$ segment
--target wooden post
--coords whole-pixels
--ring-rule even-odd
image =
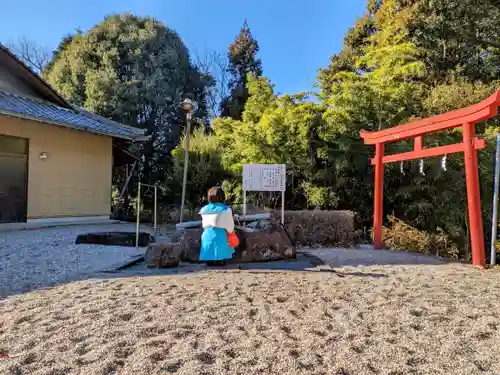
[[[475,140],[475,125],[472,123],[467,123],[463,125],[464,156],[465,162],[466,181],[468,205],[469,223],[471,243],[472,253],[472,264],[478,266],[485,266],[486,262],[485,257],[484,238],[480,197],[477,152],[474,144]]]
[[[384,143],[376,143],[375,164],[375,176],[374,199],[374,218],[373,231],[374,249],[382,249],[382,241],[383,209],[383,195],[384,173],[383,155],[384,155]]]
[[[157,207],[158,203],[157,196],[157,189],[158,187],[156,183],[154,186],[154,221],[153,228],[154,236],[158,235],[157,234]]]
[[[128,168],[127,166],[127,177],[124,185],[120,193],[119,199],[121,200],[123,197],[128,188],[128,185],[133,174],[133,171],[137,164],[137,159],[133,164],[129,173]]]
[[[281,221],[284,227],[285,223],[285,190],[282,191],[282,196],[281,201],[282,199],[281,216]]]
[[[243,190],[243,216],[246,216],[247,214],[247,206],[246,191],[244,187]]]
[[[139,180],[138,185],[137,199],[136,214],[136,248],[140,247],[139,246],[139,241],[140,223],[140,207],[141,201],[140,197],[141,191],[141,183]]]

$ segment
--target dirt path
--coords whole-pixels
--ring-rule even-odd
[[[461,265],[392,265],[342,268],[336,273],[290,271],[279,272],[224,270],[187,274],[95,280],[63,285],[53,289],[16,296],[0,302],[0,347],[19,357],[0,360],[0,374],[12,375],[27,374],[51,375],[72,374],[88,375],[153,374],[335,374],[341,375],[380,374],[500,374],[500,272],[484,271]]]

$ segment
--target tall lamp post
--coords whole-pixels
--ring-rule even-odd
[[[187,176],[189,156],[189,151],[190,135],[191,127],[192,115],[194,111],[194,103],[189,99],[185,99],[181,104],[181,109],[186,115],[186,128],[185,139],[184,166],[183,177],[182,192],[180,214],[180,223],[184,222],[183,221],[184,211],[186,190]]]

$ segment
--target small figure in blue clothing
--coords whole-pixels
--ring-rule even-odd
[[[202,225],[204,229],[201,239],[200,261],[204,261],[209,265],[224,265],[228,259],[231,259],[234,253],[234,249],[229,247],[228,240],[228,233],[234,232],[234,221],[232,211],[225,203],[225,195],[221,187],[212,187],[208,192],[208,204],[201,209],[200,214],[202,217]]]

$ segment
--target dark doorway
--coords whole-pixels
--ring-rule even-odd
[[[0,223],[25,222],[27,217],[27,177],[28,155],[28,141],[25,139],[0,135]]]

